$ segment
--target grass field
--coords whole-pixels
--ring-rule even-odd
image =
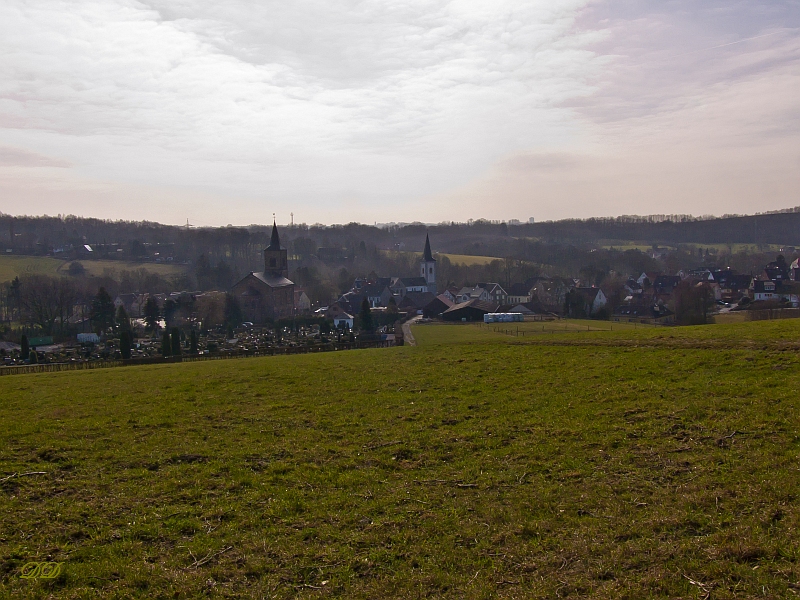
[[[800,492],[798,403],[800,322],[790,320],[690,328],[584,331],[584,321],[542,332],[527,322],[525,338],[474,325],[416,325],[417,347],[47,374],[0,377],[0,596],[44,598],[132,597],[553,598],[787,598],[800,592]],[[62,573],[56,580],[29,580],[18,577],[25,562],[62,561]]]
[[[504,259],[497,257],[466,255],[458,254],[436,253],[436,256],[446,256],[452,264],[458,264],[466,266],[483,265],[487,265],[494,261]],[[422,252],[409,252],[416,257],[422,257]]]
[[[13,277],[37,274],[54,276],[58,274],[65,274],[72,261],[64,261],[48,257],[18,256],[19,255],[4,256],[0,255],[0,283],[14,279]],[[111,260],[81,260],[80,263],[85,267],[87,276],[96,276],[103,275],[106,270],[115,270],[119,272],[123,270],[131,270],[142,268],[165,277],[184,272],[186,267],[179,265],[134,262]]]

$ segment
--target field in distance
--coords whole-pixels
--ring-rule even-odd
[[[11,255],[0,255],[0,282],[10,281],[16,277],[36,274],[54,276],[60,274],[66,275],[67,269],[73,260],[66,261],[48,257],[42,257]],[[132,270],[143,268],[150,272],[165,276],[175,275],[185,272],[185,266],[179,265],[110,260],[78,260],[84,267],[88,276],[100,276],[107,270]]]
[[[469,255],[441,253],[435,253],[436,256],[444,256],[448,258],[452,264],[457,264],[466,266],[485,265],[490,264],[491,262],[504,259],[497,257]],[[412,254],[417,260],[422,256],[422,252],[408,252],[405,254]],[[391,253],[396,251],[387,251]]]
[[[525,337],[473,325],[415,325],[419,346],[347,352],[0,377],[0,596],[82,598],[93,595],[141,598],[159,597],[534,598],[785,598],[800,590],[800,486],[797,390],[800,386],[800,321],[790,320],[690,328],[585,330],[592,323],[573,322],[542,332],[526,322]],[[19,578],[21,567],[31,561],[63,562],[61,574],[54,580]]]

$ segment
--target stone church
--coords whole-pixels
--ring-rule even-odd
[[[264,251],[264,271],[250,273],[233,286],[231,292],[239,301],[245,322],[264,323],[265,321],[291,318],[294,313],[294,283],[288,279],[288,263],[287,250],[281,247],[276,223],[274,222],[269,246]]]

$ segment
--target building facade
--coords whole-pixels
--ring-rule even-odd
[[[258,323],[290,318],[294,315],[294,283],[288,279],[288,261],[287,250],[281,247],[277,227],[274,222],[270,244],[264,251],[264,271],[250,273],[234,285],[231,292],[238,300],[245,320]]]

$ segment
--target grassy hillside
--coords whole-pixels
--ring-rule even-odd
[[[797,402],[800,324],[787,321],[700,328],[583,332],[577,322],[572,330],[513,336],[473,326],[416,326],[417,347],[36,375],[0,378],[0,596],[79,598],[96,596],[149,597],[536,598],[786,598],[799,591],[800,445]],[[35,560],[63,561],[62,574],[54,581],[20,579],[20,567]]]
[[[66,270],[72,261],[64,261],[47,257],[19,256],[0,255],[0,283],[11,280],[15,277],[36,274],[49,275],[66,274]],[[179,265],[163,264],[108,260],[80,260],[81,264],[85,267],[87,276],[97,276],[102,275],[108,270],[122,271],[143,268],[149,271],[163,276],[167,276],[184,272],[186,267]]]

